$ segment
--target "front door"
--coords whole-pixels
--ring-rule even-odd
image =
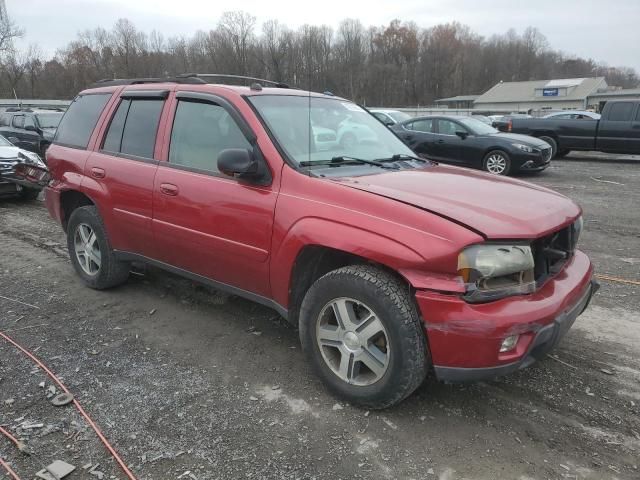
[[[463,127],[456,122],[448,119],[437,119],[437,127],[433,150],[435,159],[443,162],[457,164],[462,164],[466,163],[461,157],[461,147],[462,139],[456,135],[456,131],[463,130]]]
[[[229,103],[215,95],[193,94],[180,92],[174,101],[175,115],[169,134],[170,141],[166,161],[160,162],[154,184],[154,202],[153,227],[160,260],[167,264],[261,296],[269,296],[269,257],[273,221],[277,192],[274,185],[261,186],[242,181],[219,172],[217,166],[217,157],[221,151],[232,148],[257,149],[249,127]]]

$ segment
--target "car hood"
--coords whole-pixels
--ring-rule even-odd
[[[14,159],[18,157],[18,152],[22,151],[19,147],[13,146],[0,146],[0,158],[3,159]]]
[[[0,146],[0,159],[14,159],[19,158],[19,154],[22,154],[21,160],[30,163],[41,165],[42,161],[37,154],[12,145],[10,146]]]
[[[531,239],[545,235],[574,220],[581,212],[580,208],[568,198],[551,190],[521,181],[456,167],[438,165],[422,169],[407,170],[356,177],[343,177],[334,180],[347,186],[379,195],[426,210],[465,226],[491,239]]]
[[[549,144],[535,137],[525,135],[509,133],[495,133],[485,136],[488,138],[499,139],[511,143],[519,143],[536,148],[549,148]]]

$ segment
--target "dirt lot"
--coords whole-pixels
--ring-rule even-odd
[[[62,377],[139,479],[330,478],[502,479],[639,479],[640,469],[640,286],[606,281],[589,309],[577,322],[553,357],[505,379],[468,385],[443,385],[431,379],[402,405],[383,412],[369,412],[335,401],[312,375],[300,352],[297,334],[271,310],[155,270],[133,275],[126,286],[101,293],[82,287],[69,262],[63,232],[49,217],[41,202],[25,203],[0,199],[0,329],[31,350]],[[34,454],[25,457],[0,435],[0,453],[24,480],[57,458],[78,467],[67,479],[100,478],[81,468],[90,463],[107,478],[125,477],[74,407],[52,407],[45,396],[51,382],[14,348],[0,338],[0,424],[27,440]],[[551,169],[529,180],[554,188],[578,201],[585,210],[585,232],[580,245],[592,256],[599,273],[640,281],[640,163],[606,163],[575,159],[555,162]]]

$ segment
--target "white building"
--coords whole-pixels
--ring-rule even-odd
[[[604,77],[595,77],[591,78],[578,78],[546,80],[515,82],[500,82],[473,101],[475,110],[499,112],[526,112],[530,110],[552,110],[575,109],[581,110],[598,106],[598,100],[591,106],[589,99],[597,94],[607,92],[608,86]]]

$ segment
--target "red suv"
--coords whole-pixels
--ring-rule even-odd
[[[78,95],[65,115],[46,155],[52,178],[45,194],[48,211],[66,230],[73,268],[90,288],[105,289],[126,281],[132,261],[145,262],[271,307],[299,329],[302,346],[318,375],[334,393],[355,404],[381,409],[401,401],[416,389],[431,369],[441,381],[473,380],[505,374],[525,367],[555,346],[586,307],[596,288],[589,258],[575,247],[582,228],[581,209],[569,199],[550,190],[523,182],[455,167],[438,165],[417,157],[386,126],[358,105],[330,94],[311,93],[260,80],[249,87],[207,83],[217,75],[191,75],[168,80],[121,80],[102,82]]]

